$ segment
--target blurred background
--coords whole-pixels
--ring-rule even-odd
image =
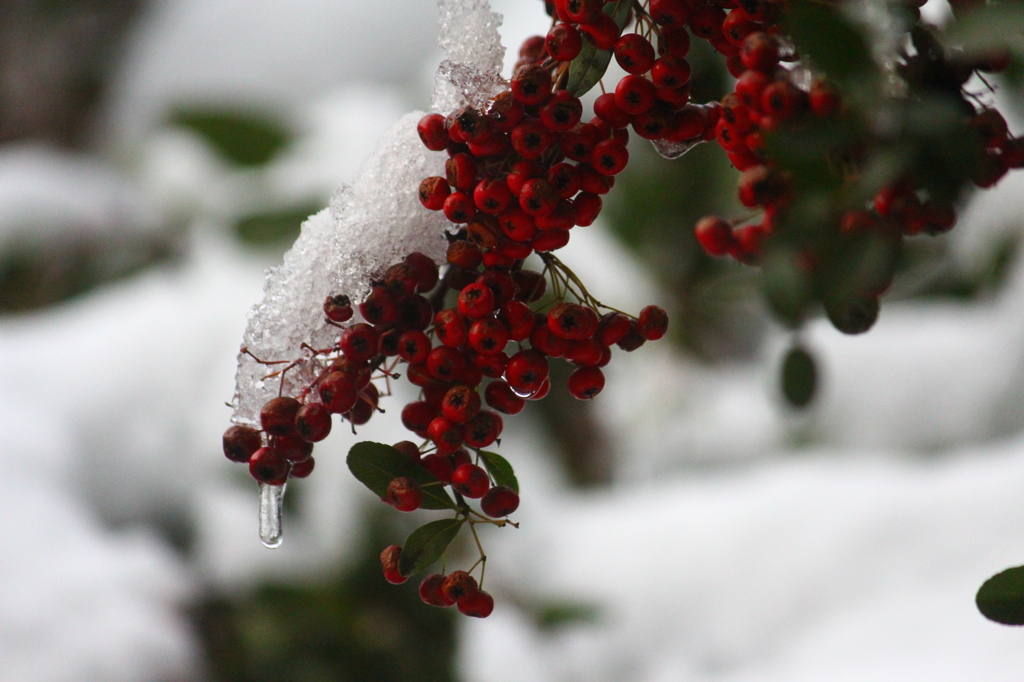
[[[257,539],[257,486],[221,454],[220,435],[228,425],[236,355],[249,308],[260,299],[264,269],[279,262],[306,216],[320,209],[403,112],[428,107],[438,49],[435,4],[421,0],[5,0],[0,3],[0,458],[5,539],[0,554],[0,681],[588,681],[1019,680],[1024,658],[1020,631],[986,622],[973,606],[974,591],[989,574],[1024,561],[1024,273],[1018,254],[1024,214],[1024,180],[1018,172],[969,202],[951,235],[911,239],[876,328],[862,337],[844,337],[821,319],[794,333],[774,323],[763,302],[756,270],[706,257],[692,238],[692,223],[705,213],[734,211],[735,174],[719,147],[705,144],[670,163],[637,139],[600,223],[580,229],[561,256],[604,302],[632,312],[653,301],[670,310],[672,340],[614,358],[605,392],[593,403],[576,403],[560,385],[516,419],[500,445],[524,488],[519,528],[484,533],[497,609],[482,622],[420,604],[415,581],[393,588],[380,576],[379,548],[402,539],[415,521],[388,512],[346,472],[344,454],[357,437],[338,431],[317,448],[317,472],[287,489],[284,546],[268,551]],[[811,405],[797,410],[782,400],[781,359],[797,343],[813,356],[820,377]],[[547,29],[542,2],[495,0],[511,65],[521,39]],[[720,62],[694,49],[694,100],[718,99],[730,86]],[[392,442],[405,437],[393,411],[362,428],[357,439]],[[1004,84],[996,95],[1014,133],[1022,133],[1020,89]],[[925,10],[942,17],[944,0],[931,0]]]

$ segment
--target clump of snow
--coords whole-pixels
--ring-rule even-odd
[[[283,264],[268,271],[263,301],[251,311],[242,346],[262,361],[297,360],[302,342],[317,348],[331,347],[337,336],[337,329],[323,322],[322,303],[328,295],[345,294],[357,301],[369,291],[370,281],[410,252],[419,251],[439,261],[446,246],[444,234],[448,224],[442,214],[424,210],[417,199],[417,189],[422,178],[442,174],[444,155],[424,149],[415,128],[424,112],[413,112],[403,117],[385,137],[375,153],[366,161],[350,188],[345,186],[332,197],[329,208],[307,219],[293,248],[285,255]],[[440,44],[448,56],[438,75],[433,108],[447,112],[469,101],[492,96],[503,83],[500,73],[504,52],[497,29],[502,21],[485,0],[440,0]],[[321,366],[313,358],[290,369],[282,378],[266,379],[272,371],[245,352],[239,354],[233,419],[236,423],[256,424],[259,408],[280,390],[293,396],[309,384]]]

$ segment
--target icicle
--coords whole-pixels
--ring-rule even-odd
[[[259,532],[261,540],[266,547],[271,548],[279,547],[282,541],[282,522],[283,500],[286,484],[278,485],[269,485],[260,483]]]
[[[653,140],[652,142],[655,149],[661,156],[667,159],[676,159],[682,156],[691,149],[704,141],[699,137],[695,139],[679,143],[670,142],[665,140]]]

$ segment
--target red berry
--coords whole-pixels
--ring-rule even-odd
[[[289,473],[289,478],[295,478],[300,479],[308,477],[312,472],[315,465],[315,461],[313,457],[309,457],[299,462],[292,463]]]
[[[478,448],[488,447],[497,440],[503,429],[503,421],[500,416],[493,412],[487,411],[480,411],[473,419],[469,421],[464,430],[464,442],[471,447]]]
[[[488,593],[482,590],[478,590],[475,592],[465,596],[457,601],[457,607],[459,611],[465,615],[480,618],[486,618],[493,612],[494,602],[493,597]]]
[[[512,391],[507,382],[501,380],[497,380],[492,382],[486,387],[484,395],[488,405],[493,408],[507,414],[518,414],[525,406],[525,400]]]
[[[662,55],[670,55],[679,58],[686,58],[689,52],[690,46],[690,36],[685,26],[679,25],[677,26],[666,26],[661,29],[658,44],[658,53]]]
[[[696,36],[706,40],[710,40],[721,35],[722,31],[722,25],[725,19],[725,13],[721,8],[709,4],[698,7],[689,18],[689,24],[691,32]]]
[[[614,45],[620,33],[620,29],[613,19],[606,14],[601,13],[594,22],[582,24],[579,27],[580,32],[599,50],[610,50]]]
[[[605,379],[603,373],[597,366],[593,367],[582,367],[575,370],[570,375],[567,383],[570,393],[579,400],[587,400],[591,399],[601,392],[605,383]]]
[[[458,424],[442,416],[434,418],[428,427],[427,432],[429,438],[436,445],[438,454],[447,454],[455,451],[463,444],[463,428],[461,424]]]
[[[223,435],[222,442],[224,454],[229,460],[240,463],[248,462],[253,454],[262,446],[261,436],[257,430],[251,427],[235,425],[228,428]]]
[[[549,55],[557,61],[572,61],[580,53],[582,46],[582,38],[576,28],[570,24],[560,23],[551,29],[545,40],[545,46]]]
[[[442,584],[441,591],[444,597],[454,603],[465,596],[476,593],[478,590],[477,581],[465,571],[455,571],[445,577]]]
[[[445,579],[445,576],[438,574],[431,574],[424,578],[419,587],[419,594],[422,601],[429,605],[440,607],[447,607],[456,603],[455,600],[451,600],[445,596],[441,589]]]
[[[493,518],[498,518],[507,516],[516,511],[519,505],[519,495],[513,490],[507,486],[497,486],[490,489],[481,500],[481,508],[484,513]]]
[[[252,454],[248,462],[250,474],[256,481],[269,485],[281,485],[288,479],[289,463],[282,454],[272,447],[262,447]]]
[[[397,318],[397,302],[392,292],[386,286],[374,286],[370,294],[364,302],[359,305],[359,311],[368,324],[377,326],[389,324]]]
[[[398,510],[406,512],[413,511],[419,508],[422,502],[423,494],[419,484],[413,479],[406,477],[400,477],[392,480],[389,484],[386,493],[389,502]]]
[[[536,65],[526,65],[517,69],[513,75],[510,85],[513,96],[517,100],[528,106],[542,103],[550,96],[552,86],[551,75],[549,71]]]
[[[440,381],[454,381],[461,374],[464,364],[464,356],[459,350],[446,346],[440,346],[431,350],[427,358],[427,368],[431,376]]]
[[[631,326],[631,319],[622,313],[614,312],[610,312],[601,318],[595,337],[601,344],[607,347],[617,343],[621,339],[628,333]]]
[[[336,322],[344,322],[350,319],[353,314],[350,299],[344,295],[328,296],[323,305],[324,314],[330,320]]]
[[[491,378],[497,378],[503,375],[508,359],[507,353],[502,352],[495,354],[475,354],[472,359],[473,364],[479,369],[483,376]]]
[[[588,321],[585,307],[576,303],[561,302],[552,307],[547,316],[547,325],[554,334],[562,339],[577,340],[587,337]]]
[[[536,391],[547,377],[549,370],[546,358],[539,352],[533,349],[520,351],[511,357],[506,368],[505,378],[509,385],[515,393],[521,396],[529,395]]]
[[[425,178],[421,183],[418,192],[421,203],[427,208],[431,210],[442,210],[445,201],[451,192],[451,188],[445,179],[437,176]]]
[[[553,185],[544,178],[534,178],[524,183],[519,196],[519,200],[522,210],[530,216],[542,216],[550,214],[556,209],[559,197]]]
[[[650,0],[649,9],[650,15],[653,20],[660,25],[665,26],[680,26],[685,25],[691,14],[691,4],[684,0]]]
[[[468,340],[470,347],[478,353],[485,355],[497,354],[503,351],[509,339],[509,332],[507,327],[499,320],[493,317],[486,317],[473,322],[468,333]]]
[[[312,443],[304,440],[295,435],[274,437],[272,441],[272,447],[280,453],[283,457],[291,462],[298,462],[307,459],[312,453],[314,447]]]
[[[497,179],[483,179],[476,185],[473,196],[476,206],[485,213],[492,215],[498,215],[507,209],[513,198],[512,193],[505,180]]]
[[[294,432],[296,414],[301,406],[296,399],[289,397],[280,397],[269,400],[260,411],[260,420],[262,428],[268,435],[275,436],[289,435]]]
[[[629,156],[628,151],[624,145],[614,140],[605,140],[595,146],[592,158],[594,168],[602,174],[610,176],[615,175],[622,171],[628,163]]]
[[[627,75],[620,80],[615,89],[615,102],[621,110],[631,115],[643,113],[653,105],[656,98],[654,84],[649,80],[639,75]]]
[[[539,115],[541,121],[548,130],[559,132],[566,132],[574,128],[580,121],[582,114],[582,105],[579,99],[571,96],[567,91],[561,90],[555,92],[542,107]]]
[[[537,158],[556,142],[556,135],[548,130],[540,120],[535,118],[526,118],[511,131],[510,138],[511,145],[523,158],[528,160]]]
[[[578,366],[596,366],[601,360],[603,356],[605,346],[595,339],[591,337],[570,342],[569,348],[564,355],[564,359]]]
[[[410,462],[421,462],[421,454],[417,445],[409,441],[401,441],[391,446],[396,450],[406,457],[407,457]]]
[[[716,216],[707,216],[698,221],[695,227],[695,235],[699,243],[710,255],[719,256],[727,254],[733,243],[732,227],[726,221]]]
[[[421,460],[421,465],[437,479],[446,483],[450,482],[453,471],[454,471],[450,457],[446,454],[435,453],[430,455],[424,456]]]
[[[642,309],[638,318],[637,324],[637,328],[640,334],[647,340],[657,340],[663,337],[666,333],[669,321],[666,313],[661,307],[650,305]]]
[[[380,555],[381,562],[385,579],[390,583],[395,584],[399,584],[403,583],[408,579],[407,576],[403,576],[399,570],[398,565],[402,550],[402,546],[392,545],[385,548]]]
[[[376,356],[378,347],[377,331],[369,324],[359,323],[348,328],[343,332],[339,341],[339,346],[347,358],[355,362],[365,362]]]
[[[438,280],[439,274],[437,266],[431,258],[419,252],[415,252],[410,254],[406,257],[405,262],[413,267],[417,274],[418,281],[417,288],[417,292],[421,293],[429,291],[435,286]]]
[[[467,318],[474,319],[490,314],[495,309],[495,299],[494,294],[486,284],[480,282],[476,282],[463,288],[458,297],[458,309],[460,314]]]
[[[433,151],[441,151],[445,149],[451,141],[447,131],[447,126],[445,117],[435,113],[424,116],[417,124],[417,131],[421,140],[426,147]]]
[[[452,488],[466,497],[473,499],[481,498],[490,487],[490,480],[483,468],[473,464],[462,464],[453,472],[451,482]]]
[[[480,412],[481,400],[479,394],[474,390],[466,386],[455,386],[447,391],[443,399],[441,409],[442,415],[451,421],[460,424],[468,422]]]
[[[531,347],[548,356],[555,357],[561,357],[568,349],[569,340],[555,334],[547,324],[547,318],[541,313],[531,333],[530,338]]]
[[[648,40],[639,34],[632,33],[621,36],[616,42],[614,48],[614,54],[617,62],[626,72],[636,75],[644,74],[649,71],[656,57],[654,48]]]

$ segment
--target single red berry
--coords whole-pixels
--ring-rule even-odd
[[[449,483],[454,470],[451,459],[447,454],[434,453],[423,457],[420,461],[421,465],[436,478],[442,482]]]
[[[517,300],[505,302],[498,314],[499,319],[506,327],[509,339],[513,341],[521,341],[527,339],[534,328],[534,316],[529,306],[524,302]]]
[[[605,380],[603,373],[597,366],[592,367],[582,367],[575,370],[570,374],[567,384],[571,394],[578,399],[583,400],[588,400],[593,398],[604,388]]]
[[[446,346],[433,348],[428,355],[426,364],[429,372],[432,377],[440,381],[454,381],[463,370],[464,362],[464,356],[459,350]]]
[[[415,267],[404,261],[390,266],[385,273],[383,281],[384,285],[398,298],[415,293],[419,280],[419,276]]]
[[[346,373],[338,371],[334,371],[327,374],[317,385],[318,394],[329,411],[333,413],[344,413],[348,411],[355,405],[357,398],[357,387]]]
[[[452,421],[442,416],[434,418],[428,427],[427,432],[429,438],[436,445],[438,454],[447,454],[455,451],[463,444],[463,426]]]
[[[661,29],[658,44],[658,53],[661,55],[670,55],[679,58],[686,58],[689,52],[691,42],[689,33],[684,25],[666,26]]]
[[[500,378],[504,373],[506,365],[507,367],[508,355],[504,352],[500,352],[495,354],[473,354],[472,362],[480,371],[483,376],[491,378]]]
[[[549,370],[547,360],[540,352],[531,349],[518,352],[511,357],[506,368],[505,378],[509,385],[515,393],[521,396],[529,395],[537,390],[547,377]]]
[[[280,452],[271,447],[262,447],[252,454],[248,462],[250,474],[258,482],[269,485],[281,485],[288,479],[289,463]]]
[[[488,593],[482,590],[477,591],[461,598],[457,601],[457,608],[462,614],[473,617],[482,618],[486,618],[493,612],[494,604],[493,597]]]
[[[589,123],[581,125],[578,130],[570,131],[561,135],[559,143],[560,149],[569,159],[576,161],[587,161],[590,157],[594,147],[601,139],[600,131],[597,126]],[[627,125],[629,121],[629,115],[619,109],[614,103],[614,93],[607,93],[611,98],[611,103],[619,117],[616,121],[621,123],[621,117],[626,117],[626,122],[622,125]],[[610,107],[606,106],[602,109],[606,115],[615,116]],[[605,98],[604,102],[609,101]]]
[[[373,287],[369,296],[359,306],[360,313],[369,324],[377,326],[389,324],[397,318],[397,301],[392,292],[385,286],[379,285]]]
[[[757,31],[746,36],[741,43],[740,58],[745,68],[766,72],[774,68],[779,63],[779,54],[777,42],[774,37],[762,31]]]
[[[564,62],[571,61],[578,56],[582,48],[582,38],[575,27],[567,23],[559,23],[550,30],[545,40],[545,46],[548,53],[554,60]]]
[[[228,428],[223,435],[222,441],[223,451],[226,457],[233,462],[244,463],[249,461],[251,457],[262,445],[260,433],[252,427],[236,425]]]
[[[430,423],[438,415],[436,410],[425,402],[420,401],[407,404],[402,410],[401,419],[405,428],[418,434],[426,433]]]
[[[447,607],[456,603],[455,600],[451,600],[442,593],[442,586],[446,577],[439,574],[431,574],[424,578],[419,587],[419,594],[422,601],[426,604],[439,607]]]
[[[467,318],[473,319],[480,318],[491,313],[495,308],[495,297],[493,292],[485,283],[475,282],[462,289],[458,297],[458,309],[460,314]]]
[[[392,480],[387,487],[386,495],[390,503],[398,510],[406,512],[413,511],[419,508],[422,502],[423,494],[419,484],[414,480],[408,477],[399,477]]]
[[[491,290],[494,295],[495,305],[496,309],[514,298],[517,288],[517,286],[512,276],[507,270],[501,269],[487,268],[479,277],[477,281],[486,284]]]
[[[545,48],[545,40],[544,36],[534,35],[529,37],[521,44],[518,55],[520,60],[524,62],[536,62],[542,59]]]
[[[473,499],[481,498],[490,487],[490,480],[483,468],[473,464],[462,464],[453,472],[451,482],[452,488],[466,497]]]
[[[504,485],[491,488],[484,496],[481,500],[481,508],[484,513],[493,518],[498,518],[507,516],[516,511],[519,505],[519,495],[509,487]]]
[[[434,318],[434,334],[443,345],[455,348],[462,346],[466,339],[467,329],[465,321],[457,309],[445,309],[437,313]]]
[[[666,312],[658,306],[650,305],[642,309],[638,318],[637,327],[640,334],[647,340],[657,340],[662,338],[665,334],[667,330],[669,321]]]
[[[473,197],[477,208],[485,213],[492,215],[498,215],[506,210],[511,203],[513,197],[506,181],[501,179],[483,179],[475,186]]]
[[[553,185],[544,178],[534,178],[524,183],[519,196],[519,200],[522,210],[530,216],[541,216],[550,214],[556,209],[559,197]]]
[[[627,352],[631,352],[639,348],[645,344],[646,340],[637,329],[637,325],[635,320],[630,320],[630,330],[615,344],[621,349]]]
[[[289,478],[295,478],[299,479],[306,478],[312,473],[315,465],[315,461],[313,457],[309,457],[299,462],[292,463],[289,473]]]
[[[616,175],[624,169],[628,162],[629,156],[627,148],[622,144],[614,140],[605,140],[596,145],[592,157],[593,167],[600,173],[607,176]],[[584,185],[585,191],[589,191]]]
[[[688,60],[670,56],[666,56],[655,61],[651,69],[651,77],[656,86],[668,88],[680,88],[688,84],[691,78],[691,67]]]
[[[272,441],[272,447],[280,453],[283,457],[291,462],[305,461],[313,452],[313,444],[295,435],[284,436],[274,437]]]
[[[512,147],[525,159],[529,160],[537,158],[556,142],[557,138],[553,132],[549,131],[538,118],[526,118],[511,131],[510,140]]]
[[[478,448],[488,447],[498,439],[503,429],[503,420],[498,414],[488,411],[480,411],[474,418],[467,423],[464,432],[464,442],[471,447]]]
[[[445,178],[436,176],[425,178],[421,183],[419,189],[419,198],[422,204],[427,208],[431,210],[442,210],[445,201],[451,192],[451,189]]]
[[[539,319],[535,318],[535,324],[530,336],[530,341],[531,347],[550,357],[562,357],[568,349],[569,340],[555,334],[548,325],[546,316],[539,314]]]
[[[411,364],[419,364],[425,362],[428,355],[431,349],[431,342],[425,333],[419,330],[409,330],[401,334],[398,341],[398,354],[402,359]]]
[[[371,401],[361,394],[356,403],[351,410],[343,415],[346,420],[357,426],[362,425],[368,422],[376,411],[375,400]]]
[[[810,107],[815,116],[823,118],[830,117],[836,114],[840,110],[841,99],[838,91],[830,84],[826,81],[819,79],[812,84],[808,94]]]
[[[280,397],[269,400],[260,411],[260,420],[262,428],[269,436],[280,436],[293,434],[295,425],[295,416],[301,405],[296,399],[289,397]]]
[[[653,105],[656,99],[655,86],[650,80],[638,75],[627,75],[620,80],[615,89],[615,102],[621,110],[631,115],[643,113]]]
[[[725,19],[725,13],[720,7],[708,4],[699,7],[689,16],[689,27],[694,36],[707,40],[711,40],[722,35],[722,25]]]
[[[537,230],[536,225],[533,218],[516,205],[503,212],[499,217],[499,224],[503,234],[511,240],[518,242],[523,242],[527,241],[533,237]]]
[[[295,425],[295,430],[298,436],[309,442],[320,442],[328,436],[332,427],[331,413],[326,405],[322,403],[308,403],[299,408],[296,414]]]
[[[467,386],[455,386],[448,390],[443,399],[441,409],[442,415],[454,423],[463,424],[468,422],[479,413],[481,406],[481,399],[477,392]]]
[[[417,124],[417,131],[420,138],[424,145],[432,151],[441,151],[445,149],[451,141],[447,131],[447,126],[445,117],[435,113],[424,116]]]
[[[620,29],[614,20],[607,14],[601,13],[594,22],[582,24],[579,27],[580,32],[599,50],[611,50],[620,34]]]
[[[553,93],[546,103],[541,108],[539,114],[540,120],[547,129],[556,132],[566,132],[574,128],[580,121],[582,114],[582,105],[579,99],[570,95],[567,90],[560,90]]]
[[[716,216],[706,216],[697,222],[695,229],[695,236],[703,248],[711,255],[717,256],[726,255],[733,243],[732,229],[728,222]]]
[[[454,190],[466,192],[474,188],[477,182],[478,169],[476,160],[469,153],[460,153],[448,159],[445,163],[446,179],[448,183]]]
[[[444,597],[454,603],[465,596],[476,593],[478,590],[477,581],[465,571],[454,571],[446,577],[442,584],[441,591]]]
[[[551,93],[552,83],[550,71],[535,65],[525,65],[517,69],[513,75],[510,85],[513,96],[519,101],[528,106],[543,103]]]
[[[627,334],[631,325],[631,319],[622,313],[614,312],[609,312],[600,319],[595,338],[606,347],[615,344]]]
[[[560,302],[551,308],[547,315],[547,325],[554,334],[564,339],[574,340],[586,338],[588,325],[586,307],[578,304],[566,302]]]
[[[509,330],[501,321],[493,317],[486,317],[474,321],[471,325],[468,332],[468,342],[471,348],[480,354],[490,355],[502,352],[509,340]]]
[[[377,355],[378,341],[377,331],[369,324],[358,323],[346,329],[341,336],[339,345],[345,356],[356,362],[366,362]]]
[[[353,315],[353,311],[349,297],[343,295],[327,296],[323,306],[324,314],[330,320],[336,322],[344,322],[350,319]]]
[[[418,294],[410,294],[399,299],[397,303],[397,314],[395,322],[397,328],[390,331],[395,332],[394,342],[397,343],[401,331],[411,329],[422,331],[428,327],[433,317],[433,310],[429,300]],[[391,355],[397,354],[397,344]],[[383,343],[378,345],[383,348]]]
[[[586,367],[591,366],[596,366],[602,359],[605,347],[599,341],[592,337],[570,342],[569,347],[564,355],[564,359],[578,366]]]
[[[489,406],[504,413],[513,415],[520,413],[525,406],[525,400],[513,392],[505,380],[497,380],[490,383],[485,390],[485,400]]]
[[[402,547],[397,545],[392,545],[385,548],[380,555],[381,562],[385,579],[390,583],[395,584],[400,584],[405,582],[408,578],[402,575],[398,568]]]
[[[411,462],[421,462],[421,454],[418,447],[415,443],[406,440],[395,443],[392,447],[404,456]]]
[[[446,217],[450,222],[457,223],[466,223],[473,218],[477,210],[476,206],[472,197],[465,193],[461,192],[454,192],[445,199],[443,206],[443,211]]]
[[[582,192],[573,200],[574,216],[574,221],[577,226],[589,226],[594,222],[600,213],[603,205],[601,199],[598,195],[587,192]]]
[[[405,262],[413,267],[416,271],[418,279],[417,292],[422,293],[429,291],[435,286],[439,278],[439,274],[437,266],[431,258],[419,252],[415,252],[410,254],[406,257]]]
[[[614,48],[614,55],[617,62],[626,72],[636,75],[644,74],[649,71],[656,57],[654,48],[646,38],[636,33],[631,33],[621,36],[616,42]]]

